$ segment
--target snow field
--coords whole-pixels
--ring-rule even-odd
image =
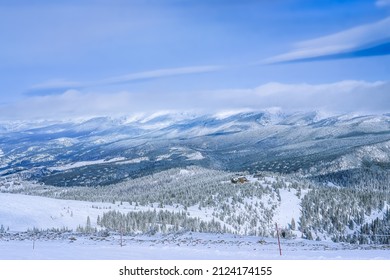
[[[14,240],[4,237],[0,241],[0,260],[28,260],[32,259],[45,260],[118,260],[122,259],[133,260],[168,260],[172,259],[189,260],[340,260],[344,259],[361,260],[390,260],[389,248],[381,247],[356,247],[350,245],[330,242],[319,242],[304,240],[282,240],[282,256],[279,255],[277,240],[273,238],[265,238],[242,236],[227,234],[214,234],[186,233],[184,234],[175,234],[150,236],[140,235],[123,237],[123,246],[120,246],[120,237],[116,235],[103,238],[73,235],[54,240],[40,239],[34,239]]]

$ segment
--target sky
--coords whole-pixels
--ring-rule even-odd
[[[36,119],[57,119],[79,117],[130,115],[141,112],[172,111],[192,111],[212,112],[224,110],[279,108],[286,110],[322,110],[334,112],[355,112],[382,113],[390,111],[390,0],[320,0],[316,1],[302,0],[116,0],[54,1],[0,0],[0,120]]]

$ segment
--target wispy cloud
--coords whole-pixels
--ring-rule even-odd
[[[219,71],[223,69],[223,66],[213,65],[208,65],[204,66],[196,66],[176,68],[171,68],[154,70],[129,74],[125,75],[106,78],[102,80],[78,82],[59,79],[55,80],[51,80],[34,85],[26,92],[31,95],[41,95],[62,93],[67,90],[74,89],[79,89],[100,86],[128,83],[145,80],[158,79],[168,77],[184,75],[196,74]]]
[[[390,6],[390,0],[377,0],[376,3],[377,6],[380,7]]]
[[[291,62],[311,60],[334,59],[357,57],[382,55],[386,55],[390,54],[390,16],[380,21],[373,23],[359,26],[333,34],[297,43],[292,50],[286,53],[269,58],[264,61],[264,63],[274,63]]]
[[[212,72],[220,70],[224,67],[222,66],[218,66],[212,65],[214,66],[204,66],[186,67],[180,68],[162,69],[144,72],[130,74],[116,77],[112,77],[101,81],[100,84],[111,84],[122,83],[140,80],[161,78],[165,77],[182,75]]]

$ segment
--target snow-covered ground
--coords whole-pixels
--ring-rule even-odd
[[[260,259],[291,260],[327,260],[350,259],[354,260],[365,259],[377,260],[382,259],[390,260],[390,247],[359,247],[346,244],[300,240],[282,240],[282,256],[280,256],[276,239],[244,236],[237,236],[229,234],[216,234],[186,233],[179,235],[175,234],[151,236],[124,236],[122,246],[120,246],[120,236],[101,237],[81,236],[69,234],[54,240],[43,237],[34,241],[32,238],[25,238],[21,236],[5,237],[0,238],[0,259],[11,259],[15,260],[36,259],[44,260],[51,259],[64,260],[98,259],[102,260],[115,259],[161,260],[168,259],[180,259],[185,260],[189,259],[232,260]]]
[[[42,197],[17,194],[0,193],[0,224],[6,228],[9,227],[11,231],[24,231],[35,228],[41,229],[56,228],[61,228],[66,227],[70,229],[75,229],[80,225],[85,226],[86,222],[86,217],[90,217],[92,224],[96,223],[97,216],[105,211],[109,211],[115,205],[111,203],[98,203],[79,201],[54,199]]]
[[[115,210],[125,213],[132,211],[144,211],[154,209],[159,210],[157,203],[149,206],[136,206],[125,202],[109,203],[67,200],[18,194],[0,193],[0,223],[7,232],[0,233],[0,259],[289,259],[303,260],[308,259],[390,259],[390,245],[356,245],[337,243],[330,241],[309,241],[301,238],[299,233],[295,239],[281,239],[283,256],[279,255],[277,239],[227,234],[190,233],[176,234],[139,235],[125,236],[121,248],[119,235],[112,234],[106,237],[79,234],[74,231],[79,225],[85,226],[87,217],[90,217],[91,227],[97,227],[96,223],[98,215],[102,216],[104,212]],[[299,199],[296,193],[296,189],[280,189],[281,204],[276,208],[274,220],[282,227],[286,227],[293,217],[296,222],[299,216]],[[197,217],[207,222],[213,218],[213,209],[205,207],[200,208],[196,205],[188,208],[191,217]],[[42,232],[37,235],[25,231],[35,228],[41,229],[62,228],[68,228],[74,232],[57,233],[52,231],[48,233]],[[164,206],[163,210],[174,211],[183,211],[183,206]],[[264,203],[268,203],[269,197],[264,195]],[[179,172],[184,174],[191,171],[183,170]],[[277,201],[276,196],[271,202]],[[237,208],[238,212],[245,209]]]
[[[124,202],[111,203],[105,202],[96,202],[82,201],[58,199],[20,194],[0,193],[0,224],[12,231],[26,231],[33,228],[42,229],[50,229],[54,228],[59,229],[64,228],[76,230],[78,226],[85,226],[88,216],[90,219],[92,227],[98,227],[96,222],[99,215],[101,216],[106,212],[113,210],[119,211],[123,213],[127,213],[131,211],[166,210],[173,212],[179,212],[183,210],[183,207],[166,206],[159,209],[157,203],[150,206],[137,206]],[[204,208],[201,212],[196,205],[187,209],[190,213],[191,217],[198,217],[209,222],[213,217],[211,208]]]
[[[64,171],[69,169],[81,167],[91,165],[103,164],[121,162],[122,160],[122,162],[127,158],[121,157],[117,158],[115,158],[107,160],[101,159],[100,160],[86,161],[75,162],[73,163],[60,166],[58,166],[50,167],[49,170]]]
[[[286,189],[282,189],[284,190],[280,190],[281,202],[280,206],[277,210],[274,218],[277,223],[283,227],[287,227],[291,222],[293,218],[295,222],[299,221],[300,213],[301,209],[300,204],[300,200],[297,196],[296,193],[297,193],[295,189],[288,190]]]

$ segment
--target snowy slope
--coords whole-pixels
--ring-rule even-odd
[[[132,211],[163,210],[157,207],[153,207],[133,206],[127,203],[107,203],[83,201],[56,199],[43,197],[18,194],[0,193],[0,222],[5,228],[9,227],[10,231],[24,231],[35,228],[44,230],[54,228],[56,229],[67,228],[71,230],[76,230],[78,226],[86,226],[87,217],[90,217],[92,227],[98,227],[96,223],[98,216],[111,210],[116,210],[125,213]],[[207,209],[204,211],[200,211],[194,210],[191,214],[195,217],[212,217],[207,213]],[[166,207],[163,209],[178,212],[184,208]]]
[[[279,226],[283,227],[288,228],[293,218],[296,224],[299,220],[301,213],[301,209],[300,205],[301,199],[297,195],[297,191],[294,189],[283,189],[279,191],[281,197],[280,206],[276,210],[275,214],[274,219],[278,224]],[[307,192],[306,190],[301,194],[303,195]]]
[[[186,211],[191,218],[198,218],[203,221],[215,220],[232,231],[242,234],[253,234],[256,227],[250,224],[251,215],[256,216],[256,223],[271,219],[268,226],[259,224],[267,235],[274,230],[273,224],[277,221],[281,228],[288,228],[293,217],[297,223],[300,215],[300,199],[297,195],[297,190],[293,188],[278,189],[281,199],[279,200],[276,192],[272,191],[272,186],[276,181],[273,177],[257,178],[247,176],[250,183],[243,185],[236,185],[226,181],[217,182],[212,177],[208,179],[211,184],[217,186],[222,190],[231,190],[226,195],[227,200],[213,206],[200,206],[200,202],[204,204],[203,198],[190,207],[184,207],[185,202],[162,205],[162,201],[156,201],[152,200],[144,206],[136,205],[136,203],[120,202],[112,203],[112,199],[106,198],[111,203],[103,202],[77,201],[11,193],[0,193],[0,223],[14,231],[23,231],[34,228],[42,229],[57,228],[67,228],[75,230],[79,225],[85,226],[88,215],[94,228],[99,214],[101,218],[103,213],[113,210],[117,210],[123,213],[131,211],[146,211],[150,210],[175,212]],[[187,181],[195,185],[191,187],[194,192],[198,180],[203,180],[201,184],[206,184],[202,176],[207,176],[207,170],[193,169],[182,169],[166,172],[153,176],[151,184],[161,185],[166,178],[172,183],[173,188],[179,187]],[[41,194],[48,191],[54,198],[66,192],[72,197],[72,189],[58,188],[49,189],[45,186],[35,185],[28,182],[18,181],[18,185],[2,189],[5,191],[11,191]],[[264,189],[264,193],[260,197],[247,193],[251,188]],[[138,182],[146,184],[149,179],[145,178],[133,182],[136,187]],[[127,192],[122,185],[117,186],[119,193]],[[231,216],[226,215],[225,209],[233,209]],[[306,190],[303,190],[301,195],[303,196]],[[243,200],[237,201],[241,196]],[[171,174],[167,178],[166,173]],[[114,189],[110,193],[115,194]],[[240,224],[235,225],[240,220]]]
[[[42,229],[59,228],[66,227],[70,229],[75,229],[80,225],[85,225],[87,217],[90,215],[91,221],[96,221],[98,215],[113,206],[108,203],[97,203],[56,199],[34,196],[0,193],[0,223],[5,227],[9,227],[11,231],[24,231],[35,228]],[[99,206],[101,209],[94,208]]]

